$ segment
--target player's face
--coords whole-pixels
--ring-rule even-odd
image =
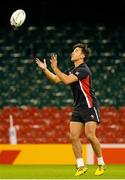
[[[74,61],[72,62],[77,61],[83,59],[85,57],[83,53],[81,48],[77,47],[78,48],[75,48],[71,54],[71,61]]]

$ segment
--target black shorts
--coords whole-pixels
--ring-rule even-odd
[[[99,111],[98,110],[96,107],[91,107],[93,108],[89,108],[84,110],[80,109],[78,110],[74,110],[71,117],[71,121],[78,122],[80,122],[85,123],[90,121],[94,121],[98,123],[100,123]]]

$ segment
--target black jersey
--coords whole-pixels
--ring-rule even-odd
[[[68,74],[75,74],[73,75],[77,76],[78,80],[77,82],[73,82],[71,85],[71,87],[73,94],[74,99],[74,103],[73,105],[75,109],[79,109],[80,108],[85,109],[94,107],[98,107],[98,102],[93,88],[92,87],[92,74],[88,66],[86,65],[88,64],[83,63],[79,65],[79,66],[68,71]]]

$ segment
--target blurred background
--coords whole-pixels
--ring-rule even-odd
[[[27,1],[21,0],[15,1],[4,0],[0,7],[0,40],[0,144],[9,144],[9,135],[8,130],[10,126],[10,116],[12,114],[14,126],[16,129],[18,144],[30,144],[59,143],[70,143],[69,136],[69,121],[72,109],[73,98],[69,87],[62,84],[55,85],[48,81],[37,66],[33,60],[37,57],[41,59],[46,58],[49,69],[50,67],[50,53],[55,51],[58,55],[59,67],[63,71],[72,66],[70,59],[70,54],[72,50],[72,46],[78,42],[87,43],[92,50],[92,55],[87,62],[93,74],[93,86],[100,103],[100,110],[102,123],[98,127],[97,132],[100,142],[106,144],[110,143],[121,144],[125,144],[125,57],[125,0],[110,2],[106,0],[97,1],[97,0],[92,1],[88,0],[83,2],[78,0],[70,2],[63,0],[58,1],[38,0]],[[26,13],[26,22],[17,30],[13,30],[10,24],[10,17],[13,11],[19,9],[23,9]],[[83,135],[81,143],[88,143]]]

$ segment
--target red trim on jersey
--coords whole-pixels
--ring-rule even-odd
[[[93,107],[92,106],[92,101],[93,103],[92,98],[90,92],[90,79],[89,74],[85,79],[81,80],[80,79],[81,86],[82,84],[82,88],[85,94],[88,101],[87,103],[87,105],[89,101],[89,108]]]

